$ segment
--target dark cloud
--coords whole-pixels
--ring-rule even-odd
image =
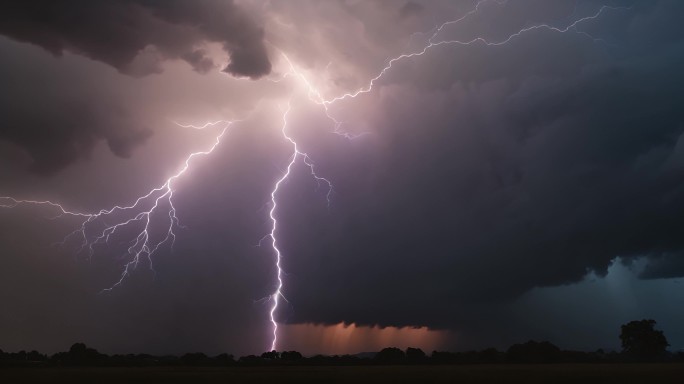
[[[408,1],[400,8],[399,12],[402,18],[403,17],[408,17],[421,13],[424,9],[424,7],[420,4],[411,1]]]
[[[84,101],[59,103],[50,108],[43,108],[41,114],[36,114],[12,103],[3,103],[0,109],[4,119],[0,139],[12,143],[26,151],[32,160],[31,169],[35,173],[45,175],[52,174],[79,159],[87,158],[100,140],[105,140],[112,152],[121,157],[129,157],[133,148],[146,140],[151,134],[150,130],[130,127],[130,123],[120,116],[113,116],[94,109],[92,105]],[[106,120],[110,122],[106,125],[101,125]]]
[[[684,251],[681,250],[676,252],[670,252],[659,254],[649,256],[646,264],[639,274],[639,278],[650,280],[653,279],[657,279],[676,278],[684,276],[684,255],[682,254]]]
[[[31,42],[58,56],[67,51],[109,64],[125,74],[142,75],[161,72],[162,60],[178,58],[188,62],[198,73],[206,73],[218,65],[202,44],[206,42],[219,42],[231,56],[231,62],[224,70],[236,76],[260,77],[270,71],[270,64],[263,45],[261,30],[247,13],[231,2],[215,1],[82,1],[74,0],[58,3],[47,1],[10,1],[0,5],[0,33],[17,40]],[[94,148],[103,140],[115,155],[126,158],[153,133],[142,118],[145,108],[132,101],[136,93],[134,85],[128,87],[134,91],[122,91],[127,85],[120,86],[106,73],[107,79],[97,79],[104,74],[83,63],[79,64],[82,74],[74,74],[62,57],[60,68],[38,68],[39,63],[56,66],[46,58],[5,40],[1,42],[8,52],[19,51],[30,64],[9,56],[0,65],[0,78],[4,86],[0,96],[0,139],[17,147],[31,159],[30,169],[37,174],[52,174],[79,160],[89,158]],[[169,116],[161,116],[165,123]]]
[[[14,60],[15,54],[0,62],[1,149],[22,149],[34,160],[34,169],[47,174],[89,154],[97,143],[106,142],[111,150],[123,157],[144,140],[148,132],[136,115],[153,100],[175,92],[185,97],[158,105],[151,120],[174,117],[195,100],[187,121],[203,121],[236,104],[249,111],[252,101],[268,95],[245,124],[231,130],[213,155],[194,159],[191,170],[175,183],[174,201],[181,224],[173,252],[165,245],[154,257],[156,276],[142,266],[111,295],[91,294],[119,278],[128,239],[113,239],[88,263],[74,262],[71,247],[44,249],[74,228],[68,220],[35,220],[46,215],[43,208],[2,211],[0,237],[5,268],[0,269],[1,328],[11,330],[3,349],[26,349],[27,340],[55,351],[80,338],[107,352],[254,352],[270,345],[269,302],[259,300],[275,290],[274,255],[266,237],[260,247],[255,246],[270,229],[267,204],[274,184],[287,166],[292,144],[281,137],[282,107],[291,100],[287,129],[316,164],[316,171],[335,184],[329,207],[324,183],[317,183],[300,161],[278,191],[278,241],[284,268],[284,296],[277,317],[284,322],[430,326],[457,330],[457,348],[524,341],[537,327],[520,325],[521,317],[535,317],[569,338],[565,325],[586,323],[592,312],[583,302],[602,282],[611,260],[649,257],[642,279],[679,276],[683,249],[684,177],[684,31],[677,16],[684,12],[682,1],[641,1],[628,10],[611,10],[565,34],[541,29],[526,33],[502,46],[444,46],[394,64],[367,94],[328,107],[346,130],[370,133],[352,141],[330,133],[335,127],[294,76],[273,82],[215,81],[210,76],[177,77],[171,66],[163,75],[141,79],[118,75],[108,67],[66,54],[62,60]],[[67,49],[111,64],[123,72],[137,74],[160,71],[160,59],[181,58],[203,73],[218,63],[199,41],[220,41],[232,55],[230,70],[246,76],[267,73],[264,49],[242,42],[261,41],[261,29],[244,26],[213,10],[218,3],[124,1],[92,4],[64,2],[80,11],[55,11],[58,21],[48,14],[23,36],[55,53]],[[330,94],[356,89],[387,63],[386,58],[414,48],[427,38],[435,19],[458,17],[475,2],[421,2],[420,17],[401,19],[397,2],[311,2],[304,5],[267,2],[269,41],[288,54],[310,79]],[[440,39],[482,36],[495,40],[539,21],[561,26],[599,9],[599,1],[542,0],[501,2],[488,0],[478,15],[444,29]],[[174,163],[118,186],[134,197],[173,172],[190,150],[175,142],[213,138],[211,129],[200,132],[170,131],[174,137],[119,168],[121,178],[144,161]],[[142,83],[160,88],[130,102],[91,74],[80,85],[44,64],[70,61],[74,64],[105,68],[135,92]],[[60,19],[95,12],[96,8],[107,10],[91,37],[115,42],[101,52]],[[576,318],[544,317],[538,308],[510,310],[511,305],[532,292],[559,306],[577,308]],[[85,200],[105,189],[95,184],[111,176],[75,179],[76,200]],[[580,280],[588,274],[598,283],[584,281],[577,295],[548,293]],[[199,80],[219,84],[205,92],[186,90]],[[632,303],[617,284],[608,301],[618,297]],[[0,151],[0,161],[11,164],[17,153]],[[36,221],[48,228],[35,238]],[[43,313],[51,313],[51,327],[44,327]],[[34,13],[12,2],[15,12]],[[14,43],[13,50],[37,48]],[[179,85],[165,88],[154,79]],[[227,43],[222,35],[239,36]]]
[[[206,56],[206,52],[201,49],[197,49],[193,51],[186,53],[182,55],[182,59],[189,63],[193,68],[196,71],[200,73],[205,73],[209,71],[214,68],[214,63],[212,59]]]
[[[0,33],[15,39],[32,43],[40,46],[56,55],[69,51],[106,63],[127,74],[142,75],[158,72],[158,66],[135,66],[135,59],[151,46],[158,52],[157,60],[183,58],[200,71],[206,71],[209,59],[196,49],[207,42],[219,42],[230,56],[230,63],[224,71],[236,76],[244,76],[256,79],[270,72],[271,67],[263,40],[263,30],[257,25],[252,17],[231,1],[205,0],[200,1],[174,0],[166,1],[138,0],[95,1],[73,0],[57,2],[40,0],[30,1],[4,1],[0,9]]]
[[[91,77],[84,74],[80,77],[82,83],[74,83],[55,75],[59,73],[51,68],[35,68],[38,63],[29,65],[9,57],[0,64],[0,82],[5,85],[0,95],[0,140],[10,144],[27,154],[30,159],[29,170],[42,175],[50,175],[76,161],[89,157],[97,144],[104,140],[112,152],[119,157],[129,157],[133,149],[143,143],[152,133],[150,129],[140,124],[130,112],[111,92],[87,84]],[[4,40],[1,45],[10,51],[16,47]],[[32,59],[40,59],[35,54]]]
[[[321,171],[327,170],[338,187],[330,217],[304,209],[307,191],[291,191],[292,210],[282,210],[292,224],[282,231],[286,246],[287,294],[293,305],[292,313],[282,312],[282,320],[335,323],[345,321],[387,325],[428,325],[472,330],[482,327],[486,307],[506,302],[535,287],[566,284],[579,281],[591,270],[603,275],[615,256],[682,250],[684,194],[681,184],[684,168],[682,163],[684,79],[679,69],[684,63],[681,37],[661,40],[657,30],[670,30],[676,21],[668,16],[683,11],[679,2],[664,1],[612,13],[603,23],[603,28],[614,27],[616,46],[598,42],[582,34],[535,31],[500,47],[474,46],[437,49],[419,59],[398,63],[378,87],[377,95],[349,103],[348,110],[372,101],[376,116],[363,118],[382,144],[373,157],[349,156],[360,160],[354,165],[332,165],[330,152],[312,153]]]

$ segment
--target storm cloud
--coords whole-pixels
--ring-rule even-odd
[[[601,21],[584,26],[600,41],[581,33],[564,34],[544,29],[525,34],[504,46],[490,47],[482,45],[440,47],[417,59],[398,63],[370,96],[345,104],[345,110],[363,109],[362,103],[372,103],[371,115],[355,120],[370,128],[379,145],[370,156],[351,156],[345,165],[329,164],[329,153],[312,154],[321,170],[329,169],[338,186],[331,215],[301,210],[303,190],[291,191],[292,208],[282,213],[295,224],[283,229],[290,257],[286,259],[288,298],[297,304],[282,319],[331,323],[346,321],[386,325],[425,324],[438,327],[478,327],[484,309],[515,298],[533,288],[579,282],[590,270],[602,275],[616,256],[636,256],[656,252],[675,252],[683,249],[681,219],[684,209],[682,148],[684,130],[682,108],[684,78],[679,69],[684,63],[682,30],[675,15],[684,10],[678,2],[662,1],[657,4],[637,3],[629,10],[617,10]],[[525,7],[524,2],[510,3],[514,15]],[[484,16],[471,22],[496,26]],[[498,29],[491,35],[507,35]]]
[[[36,63],[25,63],[9,55],[0,64],[0,80],[4,88],[0,95],[0,113],[2,120],[0,131],[0,140],[10,144],[15,150],[8,153],[17,152],[15,164],[24,164],[23,157],[29,157],[28,168],[37,175],[51,175],[77,161],[89,158],[97,144],[104,141],[112,152],[121,158],[126,158],[151,135],[152,131],[135,119],[130,110],[115,94],[104,87],[105,79],[95,79],[85,74],[66,76],[53,68],[37,68],[42,59],[41,55],[31,54]],[[14,47],[9,41],[0,41],[0,46],[9,51]]]
[[[9,1],[0,5],[0,33],[15,40],[35,44],[57,56],[69,52],[108,64],[124,74],[142,76],[161,72],[165,60],[180,59],[191,65],[197,72],[206,73],[219,65],[204,47],[207,43],[218,42],[230,57],[230,62],[222,70],[234,76],[256,79],[270,72],[271,66],[263,40],[263,30],[249,14],[231,1],[146,1],[54,1]],[[79,160],[89,157],[97,144],[103,140],[115,155],[126,158],[152,134],[152,130],[139,120],[136,108],[99,81],[86,75],[70,77],[71,84],[50,68],[34,70],[33,66],[7,56],[0,74],[5,91],[0,94],[0,113],[3,117],[0,139],[18,146],[31,158],[30,169],[38,174],[50,175]],[[12,44],[3,43],[8,52]],[[36,62],[44,59],[34,54]]]
[[[9,255],[0,274],[0,290],[9,310],[0,312],[0,327],[34,335],[41,326],[37,314],[48,308],[60,335],[11,336],[8,349],[30,339],[56,349],[80,336],[104,351],[184,352],[188,350],[257,352],[270,345],[269,298],[276,285],[269,210],[274,183],[289,169],[291,174],[277,189],[277,242],[282,255],[284,297],[275,316],[292,339],[350,325],[368,330],[386,326],[444,330],[432,334],[454,334],[454,348],[498,346],[524,341],[543,325],[563,327],[585,323],[589,311],[547,321],[543,304],[577,296],[576,309],[604,290],[612,267],[624,277],[630,270],[615,260],[644,266],[633,278],[644,283],[683,276],[684,226],[684,31],[679,20],[684,4],[676,0],[642,1],[486,0],[469,16],[435,33],[434,25],[461,17],[474,8],[476,1],[344,2],[131,2],[10,2],[0,19],[1,49],[12,54],[0,63],[0,115],[0,144],[25,154],[34,173],[54,175],[40,196],[66,198],[71,205],[99,208],[133,200],[177,172],[190,152],[207,149],[217,130],[183,130],[171,122],[194,123],[241,118],[211,155],[194,158],[186,175],[174,182],[174,202],[181,224],[174,247],[164,246],[154,255],[155,275],[142,266],[109,295],[90,295],[120,278],[126,241],[97,246],[94,258],[87,263],[72,255],[73,244],[46,249],[74,229],[68,218],[46,221],[40,206],[0,211],[0,253]],[[2,188],[33,192],[18,154],[0,149],[0,174]],[[437,45],[415,56],[393,62],[368,91],[321,106],[311,90],[314,86],[326,99],[362,88],[400,53],[420,52],[431,37]],[[333,183],[331,194],[300,159],[290,168],[293,144],[283,136],[283,128],[315,165],[315,172]],[[243,81],[216,72],[215,42],[230,56],[227,72],[258,81]],[[598,327],[583,337],[560,327],[559,346],[581,339],[592,349]],[[611,336],[624,318],[605,317],[600,322]],[[103,157],[98,142],[122,158]],[[12,289],[21,283],[32,288],[21,294]],[[40,239],[32,239],[32,227],[42,228]],[[300,343],[315,351],[315,339]]]
[[[93,1],[73,0],[58,2],[37,0],[4,2],[0,11],[0,33],[15,39],[36,44],[56,55],[61,55],[63,51],[70,51],[109,64],[124,73],[141,76],[161,71],[161,61],[171,59],[184,59],[197,70],[205,72],[212,59],[196,48],[205,43],[219,42],[230,57],[230,63],[222,70],[235,76],[243,76],[255,79],[269,73],[271,67],[263,40],[263,30],[252,17],[231,1],[205,0],[198,1],[176,0],[166,1],[144,0]]]

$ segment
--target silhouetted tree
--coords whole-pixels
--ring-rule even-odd
[[[405,355],[403,351],[398,348],[394,347],[391,347],[383,349],[375,355],[374,360],[378,362],[387,363],[397,363],[402,361],[405,359]]]
[[[280,354],[277,351],[273,350],[274,351],[266,352],[265,352],[261,354],[261,358],[264,359],[276,360],[280,358]]]
[[[280,356],[281,361],[282,360],[289,361],[298,361],[302,359],[303,358],[302,354],[296,351],[283,351]]]
[[[260,365],[264,364],[265,360],[262,358],[258,356],[254,355],[246,355],[248,356],[243,356],[239,358],[238,362],[245,365]]]
[[[88,347],[83,343],[75,343],[70,348],[68,352],[64,353],[58,353],[53,356],[53,359],[68,364],[91,365],[98,364],[108,356],[100,354],[97,350]]]
[[[81,356],[85,355],[87,348],[85,344],[83,343],[74,343],[70,348],[70,349],[68,353],[72,356]]]
[[[662,331],[653,329],[657,321],[650,319],[645,319],[638,321],[632,321],[621,326],[621,331],[620,336],[623,352],[634,358],[641,359],[655,359],[664,356],[669,345]]]
[[[499,351],[495,348],[488,348],[479,352],[477,362],[480,363],[500,363],[504,361],[506,357],[504,353]]]
[[[538,342],[532,340],[522,344],[515,344],[510,347],[506,353],[508,360],[512,362],[527,363],[547,363],[558,362],[560,355],[560,349],[548,341]]]
[[[39,353],[39,352],[34,350],[30,352],[29,352],[26,357],[28,361],[43,361],[47,360],[47,356],[44,355]]]
[[[417,348],[408,347],[406,351],[406,359],[411,362],[421,362],[425,360],[426,359],[426,355],[421,349]]]
[[[228,365],[232,365],[235,363],[234,356],[230,354],[224,353],[217,355],[214,359],[218,366],[219,365],[225,366]]]
[[[183,364],[193,366],[203,366],[212,365],[212,361],[207,355],[203,353],[198,352],[196,353],[187,353],[183,355],[180,359]]]

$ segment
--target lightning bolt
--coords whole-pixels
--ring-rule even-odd
[[[434,32],[422,49],[411,53],[404,53],[389,59],[386,66],[379,71],[377,75],[370,79],[367,85],[354,91],[342,94],[338,96],[326,99],[312,87],[309,81],[301,73],[297,73],[311,89],[310,99],[316,103],[325,107],[327,114],[329,105],[347,99],[353,99],[360,95],[371,92],[374,86],[397,62],[423,55],[431,49],[442,46],[467,46],[479,43],[489,46],[502,46],[523,35],[536,30],[545,30],[558,33],[566,33],[572,31],[590,38],[595,41],[604,41],[577,29],[578,25],[598,18],[608,10],[631,10],[633,6],[623,7],[601,6],[594,14],[577,19],[564,27],[558,27],[543,23],[523,28],[503,39],[498,41],[490,41],[482,37],[478,37],[468,40],[436,40],[446,27],[459,23],[478,13],[483,4],[492,1],[500,6],[505,6],[508,1],[485,0],[479,0],[473,9],[467,12],[460,18],[448,21],[432,29]],[[291,67],[290,59],[285,59]],[[329,116],[332,120],[338,121]]]
[[[438,36],[449,26],[459,23],[478,13],[483,4],[492,1],[500,6],[505,6],[509,0],[498,1],[494,0],[479,0],[472,9],[459,18],[447,21],[431,29],[432,34],[421,50],[411,53],[404,53],[390,59],[385,67],[364,86],[355,91],[342,94],[328,99],[324,98],[322,94],[293,62],[284,51],[274,46],[278,50],[285,61],[289,69],[279,81],[289,77],[294,77],[300,80],[307,90],[308,99],[323,108],[326,116],[333,124],[333,132],[348,139],[354,139],[367,133],[356,135],[345,132],[340,129],[343,123],[331,114],[329,107],[338,102],[371,92],[376,82],[392,69],[393,65],[400,61],[424,55],[428,51],[436,47],[453,45],[464,46],[480,43],[489,46],[501,46],[527,33],[537,30],[545,30],[558,33],[565,33],[572,31],[590,38],[595,41],[603,41],[577,29],[578,25],[587,21],[597,19],[605,12],[609,10],[627,10],[633,7],[621,7],[601,6],[595,13],[575,20],[564,27],[557,27],[544,23],[538,24],[523,28],[500,41],[490,41],[482,37],[477,37],[470,40],[437,40]],[[272,229],[269,235],[276,259],[277,277],[277,286],[271,297],[273,304],[270,311],[270,320],[272,324],[273,339],[271,345],[271,350],[276,350],[278,325],[275,316],[279,302],[279,298],[284,298],[282,291],[283,287],[281,259],[283,254],[278,247],[276,238],[277,220],[275,216],[277,205],[276,196],[282,183],[288,179],[292,168],[300,156],[303,160],[304,164],[310,168],[312,176],[318,181],[324,181],[328,186],[327,200],[329,205],[332,185],[329,180],[318,176],[315,171],[313,162],[306,153],[299,151],[296,141],[286,133],[287,116],[291,108],[290,103],[283,116],[282,135],[293,147],[293,152],[285,172],[275,185],[271,195],[271,208],[269,215],[272,222]]]
[[[102,291],[109,291],[120,285],[138,265],[142,258],[146,260],[153,271],[152,257],[159,248],[169,242],[172,248],[176,238],[175,229],[181,227],[173,201],[174,183],[188,171],[194,158],[209,155],[214,151],[235,121],[218,120],[196,125],[173,123],[184,128],[202,130],[220,127],[213,143],[206,150],[194,152],[187,156],[178,172],[166,179],[164,183],[136,199],[133,203],[93,212],[81,212],[69,210],[61,204],[47,200],[24,200],[0,196],[0,208],[12,208],[22,205],[32,205],[45,206],[58,212],[55,217],[72,216],[83,220],[78,228],[64,238],[63,243],[74,237],[82,238],[78,253],[86,251],[90,259],[95,254],[95,245],[108,243],[111,236],[124,228],[142,223],[142,228],[131,237],[124,257],[129,257],[117,282]],[[333,128],[332,132],[349,139],[354,139],[364,134],[355,135],[342,131],[343,122],[336,118],[329,109],[333,104],[354,98],[372,91],[377,82],[391,70],[395,64],[401,61],[421,56],[438,47],[482,44],[486,46],[502,46],[526,34],[538,30],[560,33],[573,32],[584,35],[596,41],[601,41],[578,29],[579,24],[597,19],[607,11],[627,10],[633,7],[619,7],[603,6],[591,15],[576,19],[562,28],[544,23],[532,25],[521,29],[502,40],[492,41],[479,37],[468,40],[442,40],[437,38],[450,26],[457,24],[480,12],[483,4],[492,1],[500,6],[505,6],[508,0],[479,0],[472,9],[456,19],[445,22],[431,29],[432,33],[421,49],[408,53],[403,53],[388,60],[386,65],[361,88],[326,99],[323,95],[284,51],[278,49],[289,69],[281,79],[266,79],[275,82],[280,82],[289,77],[296,78],[306,88],[308,100],[322,107]],[[294,167],[299,163],[308,168],[312,177],[320,184],[327,185],[326,201],[330,204],[333,186],[329,179],[319,176],[316,172],[314,163],[308,154],[300,149],[295,139],[288,134],[288,118],[292,107],[289,101],[282,117],[281,135],[292,148],[285,171],[276,181],[271,192],[269,218],[271,222],[271,231],[261,239],[270,238],[277,270],[275,291],[268,297],[272,302],[269,313],[273,336],[270,350],[277,350],[278,323],[276,317],[280,299],[286,300],[283,291],[282,253],[276,236],[279,225],[277,218],[278,196],[282,186],[289,178]],[[168,218],[163,226],[166,235],[158,240],[152,239],[150,234],[157,225],[150,218],[165,207]],[[119,215],[124,216],[113,225],[105,224],[106,219],[117,219]]]
[[[278,246],[276,234],[278,223],[276,216],[277,202],[277,195],[282,185],[290,176],[292,169],[299,159],[309,169],[312,177],[319,183],[324,183],[327,187],[328,191],[326,197],[329,206],[330,203],[330,196],[333,190],[333,185],[328,179],[318,176],[314,168],[314,164],[308,154],[300,150],[296,141],[287,133],[288,123],[288,116],[291,110],[291,102],[288,102],[287,107],[283,115],[281,133],[284,139],[289,142],[292,147],[292,151],[285,171],[279,179],[277,180],[271,193],[271,208],[269,212],[269,216],[272,224],[271,231],[266,237],[270,238],[276,261],[277,277],[277,283],[275,291],[271,294],[272,304],[269,314],[272,325],[272,329],[273,337],[270,350],[276,350],[277,346],[277,342],[278,324],[275,318],[275,314],[278,308],[280,298],[284,298],[282,291],[283,287],[283,283],[282,276],[283,272],[281,264],[282,253]]]
[[[79,227],[64,238],[61,244],[65,244],[71,237],[81,237],[81,243],[77,255],[87,250],[88,259],[93,258],[96,244],[107,244],[111,236],[124,228],[141,223],[143,228],[134,234],[130,240],[124,256],[130,258],[124,265],[119,279],[111,286],[101,291],[107,292],[120,285],[132,270],[136,268],[143,258],[149,263],[150,269],[154,272],[152,257],[159,248],[165,244],[170,243],[172,247],[176,237],[174,229],[181,226],[176,213],[176,208],[173,202],[174,190],[174,183],[187,172],[194,158],[212,153],[228,130],[236,121],[217,121],[198,126],[177,124],[182,127],[197,129],[204,129],[216,126],[222,125],[211,146],[206,150],[191,153],[185,160],[181,168],[161,185],[150,190],[145,194],[137,198],[131,205],[117,205],[113,207],[95,212],[79,212],[70,210],[61,204],[47,200],[22,200],[11,197],[0,197],[0,208],[13,208],[20,205],[33,205],[46,206],[57,211],[55,218],[65,216],[71,216],[83,219]],[[150,218],[159,211],[162,204],[166,204],[168,220],[164,225],[165,235],[161,240],[153,240],[150,235],[153,224]],[[113,225],[104,224],[108,218],[116,219],[120,215],[125,216]],[[105,227],[101,229],[94,228],[98,224]]]

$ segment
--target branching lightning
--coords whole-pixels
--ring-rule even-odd
[[[295,65],[284,51],[279,50],[289,68],[284,77],[294,76],[299,79],[306,88],[309,100],[314,103],[323,107],[326,116],[333,123],[334,133],[350,139],[360,137],[340,130],[342,123],[330,113],[329,106],[347,99],[352,99],[358,96],[372,91],[374,85],[379,80],[389,71],[396,62],[423,55],[430,50],[437,47],[454,45],[465,46],[479,43],[489,46],[501,46],[525,34],[535,30],[546,30],[559,33],[565,33],[572,31],[590,38],[595,41],[602,41],[591,36],[587,33],[577,29],[578,25],[587,21],[597,19],[605,12],[609,10],[627,10],[631,7],[619,7],[601,6],[594,14],[580,18],[563,27],[557,27],[546,24],[538,24],[523,28],[500,41],[490,41],[482,37],[477,37],[470,40],[436,40],[446,27],[459,23],[476,14],[484,3],[492,1],[501,6],[506,5],[508,1],[486,0],[478,0],[473,9],[467,12],[459,18],[445,22],[431,30],[434,31],[423,48],[416,52],[410,53],[405,53],[390,59],[385,67],[381,69],[375,77],[371,78],[367,85],[355,91],[347,93],[328,99],[324,98],[322,94]],[[298,150],[296,142],[286,134],[287,117],[290,107],[288,103],[288,109],[284,115],[282,131],[284,138],[293,145],[294,151],[284,175],[276,183],[271,195],[272,206],[270,215],[273,225],[270,235],[274,252],[276,256],[277,278],[277,287],[272,296],[273,304],[270,313],[270,319],[273,326],[273,337],[271,350],[276,350],[277,344],[277,322],[274,316],[277,310],[283,287],[281,261],[282,254],[276,243],[276,231],[277,221],[274,214],[277,206],[276,195],[280,186],[290,176],[290,171],[298,156],[302,157],[305,164],[310,167],[312,175],[319,181],[325,181],[329,188],[327,199],[329,204],[332,185],[329,180],[320,177],[315,173],[313,164],[308,156]]]
[[[65,238],[64,242],[73,237],[81,238],[81,243],[78,252],[87,252],[88,257],[92,257],[98,244],[107,244],[111,236],[126,227],[141,224],[142,228],[130,239],[126,253],[127,260],[118,281],[103,291],[108,291],[120,285],[143,258],[152,266],[152,257],[159,248],[168,243],[173,246],[176,236],[174,230],[181,226],[173,203],[174,183],[187,172],[194,157],[210,155],[235,121],[218,120],[201,125],[190,125],[176,124],[185,128],[199,130],[220,127],[212,145],[206,150],[192,153],[186,158],[180,170],[161,185],[140,196],[131,205],[117,206],[92,213],[73,211],[58,203],[47,200],[22,200],[9,197],[0,197],[0,208],[13,208],[20,205],[32,205],[45,206],[58,212],[56,217],[71,216],[83,219],[80,226]],[[375,84],[392,69],[394,64],[400,61],[420,56],[437,47],[475,45],[500,46],[533,31],[542,30],[557,33],[573,32],[584,35],[596,41],[603,41],[577,29],[580,24],[598,18],[607,11],[631,9],[626,7],[602,6],[592,14],[575,20],[563,27],[558,27],[543,23],[525,27],[500,41],[490,41],[480,36],[469,40],[439,39],[440,35],[450,26],[460,23],[481,11],[482,5],[491,1],[503,7],[507,4],[507,0],[478,0],[473,9],[456,19],[444,22],[424,34],[431,35],[420,50],[401,54],[388,60],[386,65],[361,88],[326,99],[284,51],[278,49],[289,69],[281,79],[266,79],[278,83],[289,77],[297,79],[306,89],[308,100],[323,108],[326,116],[331,121],[334,133],[350,139],[359,137],[341,130],[342,122],[331,113],[329,106],[371,92]],[[284,299],[283,284],[282,253],[276,236],[279,225],[276,214],[278,206],[277,199],[282,186],[289,178],[293,168],[299,162],[309,168],[311,176],[319,183],[327,187],[326,201],[330,204],[333,187],[329,179],[319,176],[309,155],[300,149],[295,139],[288,134],[288,117],[292,108],[289,101],[282,117],[281,135],[292,148],[285,171],[275,182],[270,194],[270,212],[271,230],[263,239],[270,238],[277,270],[275,291],[268,298],[273,302],[269,312],[273,336],[270,350],[277,350],[278,324],[276,317],[280,298]],[[156,223],[151,223],[151,216],[164,209],[168,217],[164,225],[165,236],[158,240],[151,239],[151,233]],[[120,219],[113,225],[105,224],[106,219]]]
[[[326,197],[328,204],[330,204],[330,195],[333,189],[332,184],[328,179],[318,176],[315,171],[314,165],[308,154],[300,150],[295,140],[287,134],[288,120],[288,115],[291,109],[291,104],[289,101],[287,107],[284,113],[281,130],[282,136],[292,145],[292,152],[285,171],[281,177],[277,180],[271,193],[271,208],[269,212],[269,216],[272,223],[271,232],[266,236],[271,238],[272,247],[274,251],[276,259],[277,277],[277,284],[276,289],[271,296],[273,304],[269,313],[271,322],[273,327],[273,337],[271,345],[271,350],[276,350],[277,344],[277,336],[278,324],[275,318],[275,313],[278,307],[279,299],[284,297],[282,291],[283,286],[281,260],[281,252],[278,247],[276,233],[278,222],[275,214],[277,207],[277,195],[281,186],[289,177],[293,167],[300,158],[302,163],[309,168],[312,177],[319,183],[323,183],[327,185],[328,191]]]
[[[88,258],[92,258],[97,244],[108,243],[112,235],[124,228],[137,223],[142,223],[142,229],[135,234],[128,244],[127,253],[123,256],[129,259],[124,265],[119,279],[111,286],[102,290],[109,291],[120,285],[133,269],[137,267],[142,258],[146,259],[153,271],[152,255],[163,245],[171,242],[172,247],[176,237],[174,229],[181,226],[173,202],[174,184],[189,168],[192,161],[195,157],[207,155],[214,151],[233,122],[225,121],[217,121],[200,126],[186,125],[180,126],[196,129],[203,129],[223,124],[212,145],[206,150],[191,153],[185,160],[179,171],[170,177],[161,185],[140,196],[130,205],[117,205],[111,208],[89,213],[69,210],[64,205],[47,200],[43,201],[33,200],[21,200],[10,197],[0,197],[0,208],[13,208],[19,205],[43,205],[58,211],[56,217],[67,216],[73,216],[85,219],[80,226],[64,238],[62,244],[73,237],[78,237],[82,240],[77,253],[87,251]],[[153,240],[150,235],[152,229],[151,216],[158,212],[162,203],[168,204],[167,212],[168,218],[165,236],[159,240]],[[124,215],[123,219],[112,225],[105,224],[106,219],[120,217],[116,215]],[[97,225],[105,227],[102,229],[96,229]]]
[[[537,24],[521,29],[502,40],[498,41],[490,41],[482,37],[478,37],[468,40],[441,40],[437,41],[437,38],[444,29],[450,25],[459,23],[476,14],[479,10],[482,4],[492,1],[500,5],[505,5],[508,1],[484,0],[479,0],[473,9],[457,19],[445,22],[433,29],[435,31],[427,41],[423,48],[415,52],[402,54],[390,59],[385,67],[381,69],[375,77],[371,78],[367,85],[355,91],[342,94],[338,96],[328,99],[323,98],[318,91],[312,90],[311,94],[316,97],[311,100],[326,107],[326,112],[328,106],[340,101],[347,99],[352,99],[362,94],[370,92],[377,81],[381,79],[392,67],[396,63],[403,60],[423,55],[430,50],[437,47],[454,45],[463,46],[473,45],[479,43],[489,46],[499,46],[504,45],[521,36],[532,31],[539,30],[546,30],[559,33],[566,33],[571,31],[588,37],[595,41],[603,41],[592,36],[585,32],[577,30],[578,25],[584,22],[597,19],[604,13],[609,10],[628,10],[632,7],[621,7],[601,6],[594,14],[580,18],[576,20],[564,27],[556,27],[545,23]],[[309,87],[311,85],[308,81],[304,80]]]

